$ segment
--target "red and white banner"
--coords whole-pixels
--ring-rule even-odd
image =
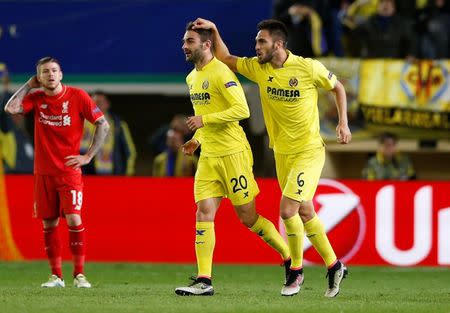
[[[338,257],[350,264],[413,266],[418,265],[450,266],[450,182],[387,182],[339,181],[323,179],[313,201]],[[193,197],[193,180],[164,178],[85,177],[84,203],[82,208],[83,220],[87,230],[87,240],[88,260],[95,261],[186,262],[195,262],[194,242],[195,234],[195,205]],[[213,262],[224,263],[279,263],[279,256],[260,239],[240,224],[228,200],[224,200],[216,217],[216,247]],[[33,176],[11,176],[6,176],[7,196],[13,239],[24,259],[40,259],[45,258],[41,223],[32,218],[33,198]],[[258,179],[261,192],[257,199],[257,211],[279,227],[279,200],[281,195],[275,179]],[[305,240],[305,262],[321,264],[321,260],[310,243]],[[63,254],[68,260],[70,255],[66,246]],[[67,238],[66,232],[62,228],[60,234]]]

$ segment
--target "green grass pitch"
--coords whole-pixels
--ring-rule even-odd
[[[409,268],[365,267],[349,266],[350,275],[342,282],[340,295],[334,299],[326,299],[323,295],[326,288],[325,271],[323,267],[305,267],[305,283],[300,293],[293,297],[281,297],[280,293],[283,277],[283,268],[276,266],[225,265],[215,265],[214,285],[216,293],[213,297],[181,297],[174,294],[174,288],[188,283],[188,277],[196,271],[195,265],[178,265],[115,263],[88,263],[86,271],[86,275],[93,285],[92,289],[79,290],[72,287],[70,264],[63,264],[66,275],[66,289],[41,289],[40,284],[47,279],[48,268],[45,262],[6,263],[2,262],[0,266],[0,313],[51,312],[77,313],[90,312],[156,312],[160,313],[181,312],[235,312],[239,313],[250,312],[365,312],[450,312],[450,268]]]

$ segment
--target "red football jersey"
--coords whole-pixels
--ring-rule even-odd
[[[94,123],[104,115],[85,91],[80,89],[62,85],[63,89],[60,93],[54,96],[48,96],[42,91],[38,91],[27,95],[22,102],[25,114],[34,109],[35,125],[35,151],[34,174],[56,176],[77,174],[81,171],[64,165],[67,156],[80,154],[80,143],[83,132],[84,120],[86,119],[92,123]]]

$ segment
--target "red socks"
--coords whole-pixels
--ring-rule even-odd
[[[62,265],[61,250],[61,246],[57,227],[52,227],[48,228],[44,228],[44,237],[45,249],[49,262],[51,268],[52,274],[57,276],[61,278],[62,276]]]
[[[68,226],[69,232],[69,244],[71,252],[73,257],[74,267],[73,275],[74,277],[79,274],[84,274],[85,252],[85,231],[83,224],[76,226]]]

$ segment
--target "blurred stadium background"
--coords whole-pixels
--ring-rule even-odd
[[[155,135],[166,132],[175,114],[193,114],[184,80],[191,67],[184,59],[180,44],[187,22],[201,16],[215,21],[232,53],[241,56],[253,56],[256,25],[260,20],[273,17],[275,7],[283,1],[255,0],[141,1],[4,1],[0,2],[0,74],[9,73],[11,92],[23,84],[34,72],[34,63],[41,57],[51,55],[61,60],[65,84],[81,87],[90,92],[101,89],[108,94],[114,112],[127,122],[136,148],[135,176],[88,176],[85,180],[84,216],[88,231],[88,261],[126,263],[115,265],[91,265],[103,300],[132,294],[134,283],[145,298],[144,282],[135,273],[142,271],[154,285],[160,277],[164,281],[162,289],[148,289],[157,295],[152,309],[177,311],[181,302],[172,307],[159,305],[174,302],[171,288],[184,282],[183,269],[186,275],[195,271],[195,254],[193,249],[195,204],[193,198],[193,178],[152,178],[152,162],[159,151],[152,141]],[[343,298],[348,287],[348,299],[333,307],[313,297],[311,289],[305,291],[310,311],[427,311],[446,312],[450,311],[450,116],[450,56],[429,59],[417,52],[402,58],[366,58],[332,49],[332,36],[325,33],[334,15],[344,21],[351,13],[339,5],[359,2],[373,4],[377,1],[293,1],[316,8],[322,20],[324,40],[329,39],[316,56],[346,85],[354,141],[348,146],[339,146],[334,139],[335,118],[329,97],[322,93],[319,100],[322,134],[327,144],[327,159],[315,203],[338,255],[357,271],[344,285]],[[9,263],[0,263],[0,298],[12,313],[48,309],[39,300],[51,301],[37,291],[27,310],[17,304],[14,296],[28,294],[40,281],[32,281],[26,277],[44,278],[47,268],[43,262],[22,263],[45,259],[40,223],[31,218],[33,199],[33,177],[29,174],[2,174],[10,165],[6,156],[0,167],[0,259]],[[215,262],[222,264],[244,264],[243,276],[231,276],[234,271],[219,267],[227,300],[239,298],[241,293],[234,293],[236,280],[259,280],[263,272],[274,271],[265,265],[278,263],[277,257],[240,225],[227,201],[218,213]],[[253,117],[243,123],[255,156],[255,171],[262,191],[256,203],[262,213],[276,223],[280,192],[276,181],[273,159],[268,148],[256,87],[246,80],[242,79]],[[362,181],[362,171],[368,159],[377,152],[377,137],[387,130],[399,136],[398,149],[410,156],[416,171],[416,181]],[[144,299],[135,295],[125,306],[103,307],[120,312],[152,311]],[[397,1],[397,8],[413,3],[417,31],[426,1]],[[230,307],[219,301],[211,304],[212,311],[240,310],[247,312],[245,300]],[[0,138],[0,156],[11,155],[7,132],[3,126]],[[284,302],[257,306],[259,311],[291,311]],[[306,243],[305,258],[310,265],[322,265],[318,255]],[[112,293],[104,292],[105,288],[114,285],[114,275],[122,269],[130,279],[121,276]],[[259,284],[254,286],[261,297],[278,293]],[[318,280],[325,286],[325,279],[316,274],[311,280],[319,287],[311,287],[315,293],[322,293]],[[128,262],[186,264],[190,266],[132,265]],[[101,307],[91,303],[80,311],[102,311]],[[186,312],[200,309],[203,302],[195,300],[195,305],[185,307]],[[32,121],[27,118],[25,127],[32,136]],[[441,10],[448,19],[448,0]],[[23,275],[21,279],[10,278],[8,272]],[[373,298],[380,310],[367,306]],[[122,231],[111,235],[111,229],[119,225]],[[344,29],[342,38],[348,37],[352,30]],[[21,281],[35,286],[23,289]],[[441,35],[450,39],[448,27]],[[172,222],[169,231],[165,220],[169,217]],[[61,299],[69,299],[69,293],[61,293]],[[409,267],[417,276],[408,275]],[[67,248],[64,257],[70,259]]]

